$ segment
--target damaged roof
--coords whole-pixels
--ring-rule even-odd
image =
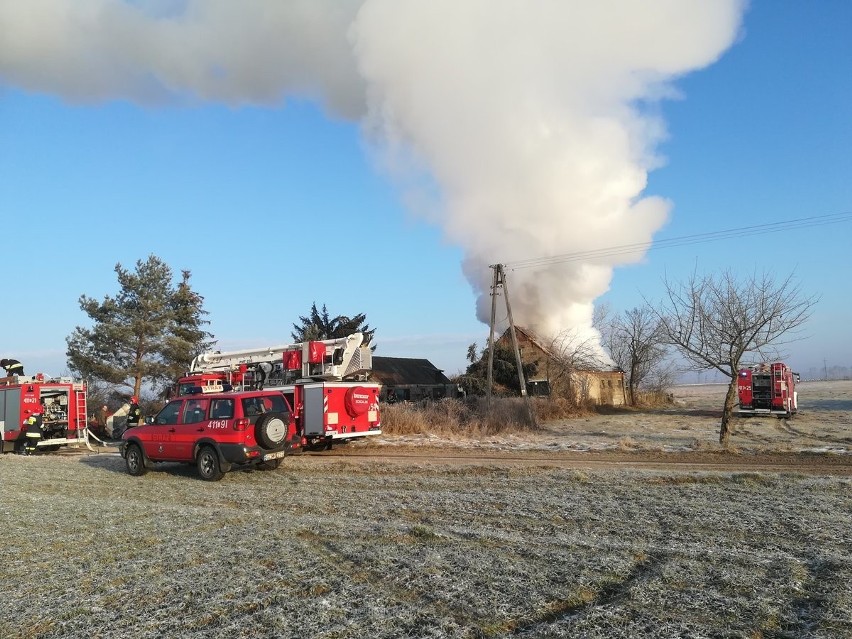
[[[427,359],[372,356],[372,371],[371,378],[384,384],[397,385],[418,385],[447,384],[451,383],[447,376]]]

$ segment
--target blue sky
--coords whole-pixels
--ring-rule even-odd
[[[461,269],[466,253],[448,219],[424,214],[411,200],[425,189],[410,191],[389,177],[361,121],[338,108],[287,92],[287,99],[237,102],[178,92],[152,100],[120,95],[81,98],[47,82],[31,82],[13,65],[4,65],[0,46],[0,211],[5,219],[3,317],[0,321],[0,354],[22,360],[29,371],[65,372],[65,337],[88,320],[77,304],[81,294],[97,298],[116,293],[115,263],[128,267],[154,253],[176,271],[191,270],[193,287],[204,297],[212,331],[223,349],[286,343],[294,323],[316,302],[335,314],[365,313],[376,333],[377,355],[428,358],[451,375],[463,369],[468,343],[483,345],[489,329],[476,316],[476,295]],[[716,62],[670,81],[678,94],[653,106],[665,123],[666,137],[651,147],[665,162],[650,172],[642,196],[660,196],[672,203],[667,222],[652,236],[658,239],[852,211],[852,2],[832,0],[816,3],[757,0],[746,9],[735,41]],[[802,371],[834,365],[852,366],[852,302],[850,298],[852,221],[839,224],[649,252],[640,263],[615,267],[607,292],[598,299],[621,311],[662,295],[661,278],[733,268],[746,274],[768,270],[784,276],[794,271],[805,293],[821,296],[806,330],[809,337],[787,348],[793,367]],[[512,254],[532,258],[547,256],[518,241]]]
[[[675,201],[670,223],[655,237],[660,239],[785,220],[852,212],[852,40],[847,35],[852,27],[852,4],[840,1],[815,3],[757,1],[746,12],[742,37],[717,63],[678,82],[683,98],[662,104],[671,138],[660,147],[667,160],[666,166],[650,174],[648,189]],[[821,297],[800,341],[785,348],[794,367],[803,372],[826,365],[852,366],[852,304],[849,285],[852,268],[847,249],[852,238],[852,223],[804,228],[790,232],[651,251],[644,264],[617,271],[610,292],[604,296],[616,309],[640,303],[642,296],[659,299],[661,278],[667,273],[712,272],[731,267],[746,273],[759,272],[794,273],[804,294]]]

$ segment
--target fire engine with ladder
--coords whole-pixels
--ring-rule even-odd
[[[55,451],[64,445],[76,445],[83,444],[90,448],[88,436],[86,390],[86,383],[67,377],[50,378],[41,373],[34,376],[12,376],[0,380],[0,452],[23,452],[29,418],[34,415],[42,415],[41,436],[37,444],[37,450]]]
[[[775,415],[779,417],[792,417],[798,410],[795,384],[799,379],[799,374],[792,371],[790,367],[780,361],[769,364],[760,364],[747,367],[739,370],[737,385],[739,403],[738,412],[742,416],[757,415]]]
[[[178,381],[177,394],[199,392],[220,392],[228,385],[234,390],[277,389],[284,394],[293,410],[297,430],[301,435],[305,449],[331,448],[334,443],[381,434],[379,402],[380,385],[367,381],[372,365],[372,352],[369,346],[363,345],[363,333],[355,333],[343,338],[310,341],[253,349],[226,352],[214,351],[200,354],[193,361],[187,374]]]

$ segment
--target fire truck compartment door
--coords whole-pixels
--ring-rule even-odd
[[[0,392],[0,420],[2,420],[2,433],[20,430],[21,426],[21,392],[20,388],[11,388]]]
[[[325,425],[324,386],[320,384],[315,386],[304,386],[303,432],[307,436],[325,435],[324,423]]]

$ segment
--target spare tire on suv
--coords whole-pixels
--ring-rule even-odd
[[[255,437],[257,442],[265,449],[273,449],[281,445],[287,437],[290,419],[289,415],[283,413],[273,412],[262,414],[258,419],[255,425]]]

